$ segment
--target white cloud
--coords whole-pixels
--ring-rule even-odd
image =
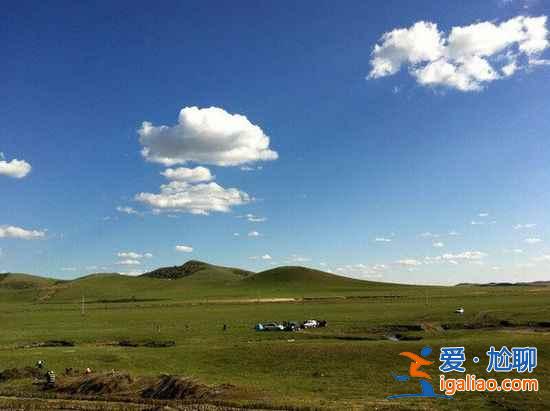
[[[139,253],[131,251],[126,251],[124,252],[119,252],[117,253],[117,257],[127,259],[135,259],[152,258],[153,256],[152,254],[148,252],[144,253]]]
[[[0,238],[15,238],[19,239],[30,240],[39,239],[45,237],[46,232],[42,230],[28,230],[20,227],[14,226],[0,226]]]
[[[259,237],[261,234],[257,231],[252,231],[248,233],[248,236],[251,237]]]
[[[546,262],[550,261],[550,255],[541,255],[543,256],[536,257],[532,259],[533,261],[538,262]]]
[[[234,231],[233,236],[237,237],[241,235],[239,234],[241,233],[235,232]]]
[[[381,278],[383,274],[388,268],[386,265],[382,264],[367,265],[367,264],[360,263],[358,264],[350,264],[342,266],[336,267],[334,271],[335,272],[342,275],[345,275],[357,278]]]
[[[448,263],[457,265],[460,261],[469,262],[479,262],[489,255],[485,253],[480,251],[463,251],[465,252],[455,254],[451,253],[446,253],[441,255],[435,256],[428,256],[424,258],[424,263],[427,264]]]
[[[479,213],[478,216],[482,218],[488,217],[489,215],[488,213],[482,212],[484,213]]]
[[[445,246],[446,245],[442,242],[435,242],[431,245],[436,248],[441,248]]]
[[[175,169],[171,168],[166,169],[165,171],[161,173],[165,177],[170,180],[183,181],[191,183],[203,182],[207,182],[213,180],[214,178],[209,169],[205,167],[200,166],[193,168],[180,167]]]
[[[21,179],[22,178],[29,174],[32,168],[30,164],[23,160],[14,159],[10,161],[5,161],[3,153],[0,153],[0,175]]]
[[[378,237],[373,240],[376,242],[390,242],[393,240],[389,238],[380,237]]]
[[[423,264],[422,263],[422,262],[415,259],[403,259],[398,261],[397,260],[397,264],[407,267],[415,267]]]
[[[395,74],[405,65],[409,67],[409,72],[419,84],[430,86],[445,86],[464,91],[480,90],[485,83],[511,76],[520,69],[537,65],[532,62],[539,60],[537,56],[549,47],[547,22],[547,16],[533,17],[519,16],[497,24],[489,21],[475,23],[471,25],[453,27],[448,35],[438,29],[435,23],[420,21],[407,28],[398,28],[384,34],[374,47],[371,60],[372,68],[368,78],[378,78]]]
[[[454,231],[451,231],[447,234],[450,236],[458,236],[461,234],[457,232],[453,230]]]
[[[250,222],[263,222],[267,221],[267,218],[263,217],[259,217],[254,215],[255,214],[246,214],[244,217]]]
[[[287,260],[287,262],[292,263],[301,263],[310,262],[311,260],[311,258],[302,256],[296,254],[292,254]]]
[[[140,260],[132,259],[126,259],[124,260],[119,261],[115,264],[122,265],[140,265],[141,263],[141,261]]]
[[[278,159],[278,154],[269,148],[270,140],[260,127],[250,122],[247,117],[239,114],[231,114],[220,108],[214,107],[207,108],[185,107],[179,113],[178,124],[171,126],[155,126],[148,122],[144,122],[139,130],[140,142],[143,146],[142,155],[149,161],[159,162],[168,166],[193,162],[223,166],[230,166],[241,165],[257,161]]]
[[[249,259],[254,260],[260,260],[258,259],[265,260],[272,260],[272,258],[269,254],[265,254],[261,256],[253,256],[249,257]]]
[[[542,239],[538,238],[528,238],[524,240],[525,243],[530,244],[536,244],[542,242]]]
[[[536,224],[529,223],[527,224],[516,224],[513,228],[516,230],[524,229],[528,229],[536,227]]]
[[[185,245],[176,245],[175,248],[176,251],[182,252],[189,253],[193,252],[193,247]]]
[[[136,195],[135,199],[152,207],[159,213],[164,211],[171,212],[187,212],[193,214],[198,214],[207,215],[211,212],[229,212],[231,207],[244,204],[251,202],[250,195],[235,188],[225,188],[213,182],[209,183],[203,183],[192,185],[186,182],[180,181],[171,181],[170,183],[161,185],[160,193],[156,194],[143,192]]]
[[[139,215],[140,213],[138,211],[131,207],[127,206],[117,206],[116,209],[119,212],[131,215]]]
[[[519,254],[523,254],[525,250],[517,248],[515,249],[505,249],[504,252],[506,253]]]
[[[419,235],[419,237],[424,238],[436,238],[440,237],[439,234],[435,234],[430,232],[424,232]]]
[[[255,167],[247,166],[241,166],[240,169],[242,171],[250,172],[251,171],[262,170],[263,168],[264,167],[260,165]]]
[[[119,272],[119,274],[129,276],[138,276],[144,274],[144,271],[142,270],[133,270],[129,271]]]

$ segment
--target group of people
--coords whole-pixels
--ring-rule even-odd
[[[52,370],[48,370],[45,375],[46,381],[45,387],[51,388],[55,387],[56,383],[56,375],[54,371]],[[41,370],[45,368],[45,362],[42,360],[38,360],[36,364],[36,367]],[[91,367],[90,369],[89,367],[85,369],[85,373],[87,374],[91,374],[92,372]]]

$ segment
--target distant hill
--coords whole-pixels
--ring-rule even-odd
[[[365,284],[365,281],[354,279],[300,266],[283,266],[261,272],[246,278],[245,281],[259,285],[268,284],[278,285],[308,284],[315,286],[324,285],[331,286],[339,284],[344,285]]]
[[[457,287],[464,286],[471,286],[492,287],[496,287],[519,286],[550,286],[550,281],[535,281],[531,282],[517,282],[513,283],[509,282],[500,282],[480,283],[482,284],[476,283],[462,283],[456,284]]]
[[[0,275],[0,288],[13,289],[25,289],[40,288],[52,286],[59,282],[58,280],[26,274],[18,273],[5,273]]]
[[[221,280],[225,281],[232,280],[240,280],[253,274],[252,272],[236,268],[227,267],[212,265],[204,262],[193,260],[191,260],[180,266],[166,267],[160,268],[150,272],[141,275],[141,277],[164,279],[169,279],[174,280],[189,277],[189,278],[207,280]]]

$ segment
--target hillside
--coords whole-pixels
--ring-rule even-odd
[[[363,285],[365,281],[354,279],[300,266],[282,266],[261,272],[247,278],[246,280],[254,283],[258,285],[265,284],[303,284],[320,285],[318,284],[333,285],[337,284],[344,285]]]
[[[25,289],[30,289],[48,287],[53,285],[58,281],[53,279],[37,276],[27,274],[17,273],[5,273],[0,275],[0,288],[11,289],[16,289],[20,290]]]
[[[284,266],[256,273],[236,268],[218,266],[199,261],[191,260],[180,266],[160,268],[136,277],[122,275],[117,273],[96,273],[68,281],[61,281],[21,274],[0,275],[0,288],[4,299],[18,300],[23,298],[42,302],[79,302],[83,297],[89,302],[176,301],[218,300],[228,299],[239,300],[281,298],[350,297],[384,295],[394,296],[414,293],[422,287],[359,280],[300,266]]]
[[[141,277],[164,279],[170,279],[174,280],[188,277],[196,279],[207,280],[220,280],[224,281],[233,280],[238,280],[250,276],[252,272],[236,268],[227,267],[212,265],[204,262],[193,260],[191,260],[180,266],[165,267],[143,274]]]

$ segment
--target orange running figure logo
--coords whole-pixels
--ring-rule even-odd
[[[392,395],[387,397],[387,399],[392,399],[408,397],[439,398],[452,399],[452,397],[435,393],[432,384],[427,380],[431,380],[431,376],[426,372],[420,370],[421,367],[432,365],[434,361],[430,361],[425,358],[431,354],[432,349],[427,346],[421,349],[420,355],[410,352],[402,352],[398,354],[411,360],[409,368],[409,375],[396,375],[392,373],[392,375],[396,381],[405,382],[412,378],[418,378],[421,388],[421,393]]]

